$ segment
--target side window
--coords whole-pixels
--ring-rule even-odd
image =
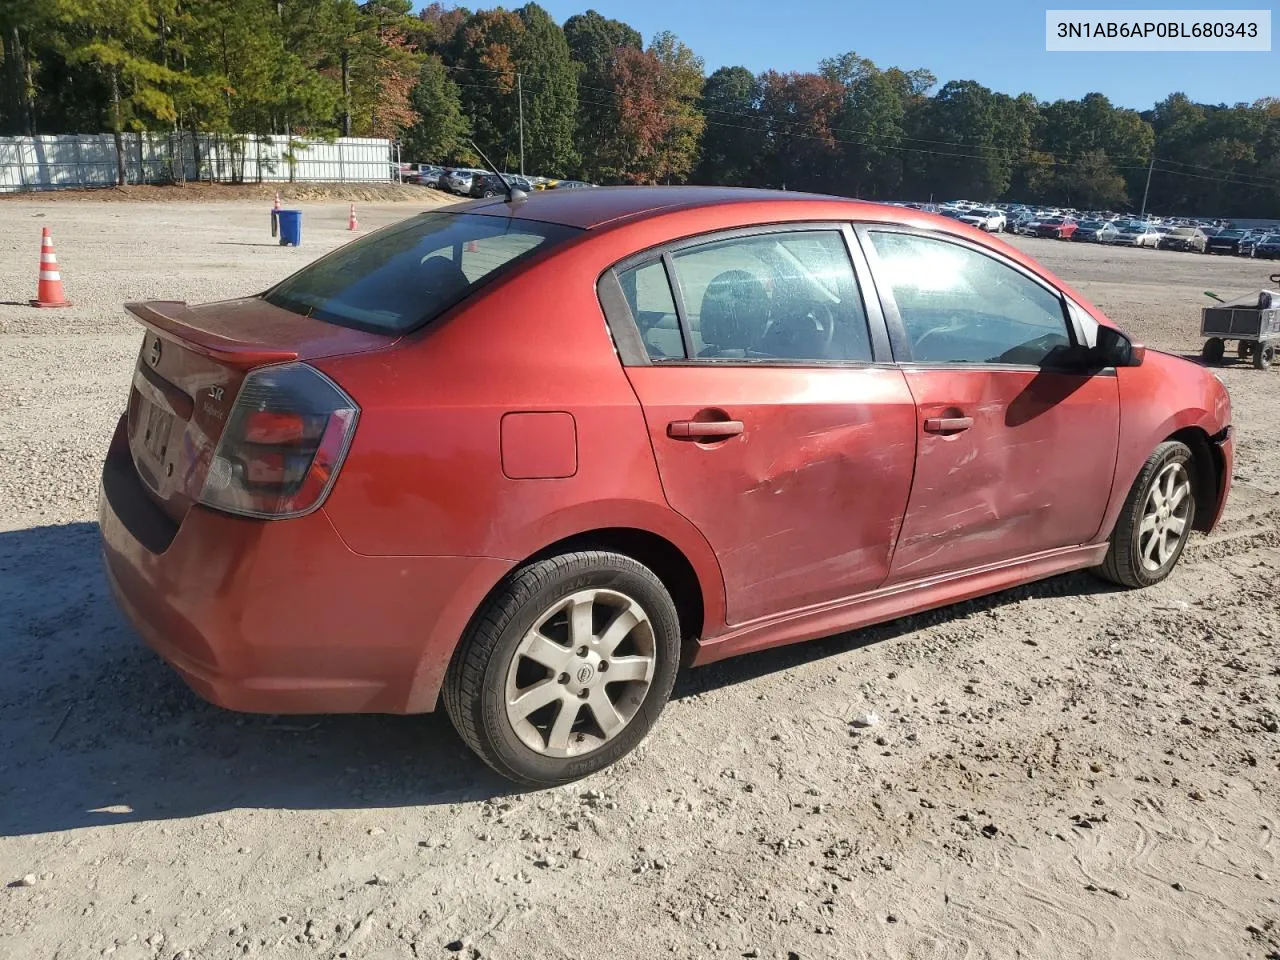
[[[866,314],[843,238],[838,231],[814,230],[773,233],[716,241],[674,253],[673,260],[696,358],[723,360],[868,361],[872,359]]]
[[[662,261],[656,260],[618,274],[618,279],[650,359],[684,359],[685,351],[672,292]]]
[[[922,363],[1004,363],[1018,365],[1042,365],[1051,352],[1071,345],[1061,299],[1017,271],[988,256],[956,244],[909,234],[873,231],[869,234],[881,265],[876,276],[891,290],[911,345],[912,359]]]

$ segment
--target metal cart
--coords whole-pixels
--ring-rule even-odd
[[[1207,337],[1202,350],[1202,358],[1209,363],[1219,363],[1224,357],[1227,340],[1237,340],[1237,356],[1242,360],[1251,358],[1256,369],[1266,370],[1280,353],[1280,296],[1263,291],[1219,306],[1202,308],[1201,336]],[[1272,283],[1280,283],[1280,273],[1270,277]]]

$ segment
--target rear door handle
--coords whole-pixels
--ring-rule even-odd
[[[697,421],[689,420],[669,422],[667,430],[668,436],[678,440],[686,440],[723,439],[742,434],[744,430],[743,421],[731,420]]]
[[[948,417],[946,418],[926,418],[923,423],[923,428],[926,432],[935,433],[957,433],[968,429],[974,425],[973,417]]]

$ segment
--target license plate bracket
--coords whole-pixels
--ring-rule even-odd
[[[143,445],[147,455],[157,463],[163,463],[166,455],[172,424],[173,414],[153,403],[148,403],[143,424]]]

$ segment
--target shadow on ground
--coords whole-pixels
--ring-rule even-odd
[[[279,717],[234,714],[205,704],[189,691],[166,665],[142,646],[115,607],[100,568],[96,523],[80,523],[0,532],[0,754],[0,836],[33,834],[105,824],[188,817],[236,808],[332,809],[441,804],[486,799],[514,790],[463,748],[443,713],[417,717],[369,716]],[[1072,575],[853,633],[727,661],[681,675],[675,697],[727,687],[813,660],[907,634],[923,627],[1027,597],[1093,593],[1107,588],[1085,575]]]

